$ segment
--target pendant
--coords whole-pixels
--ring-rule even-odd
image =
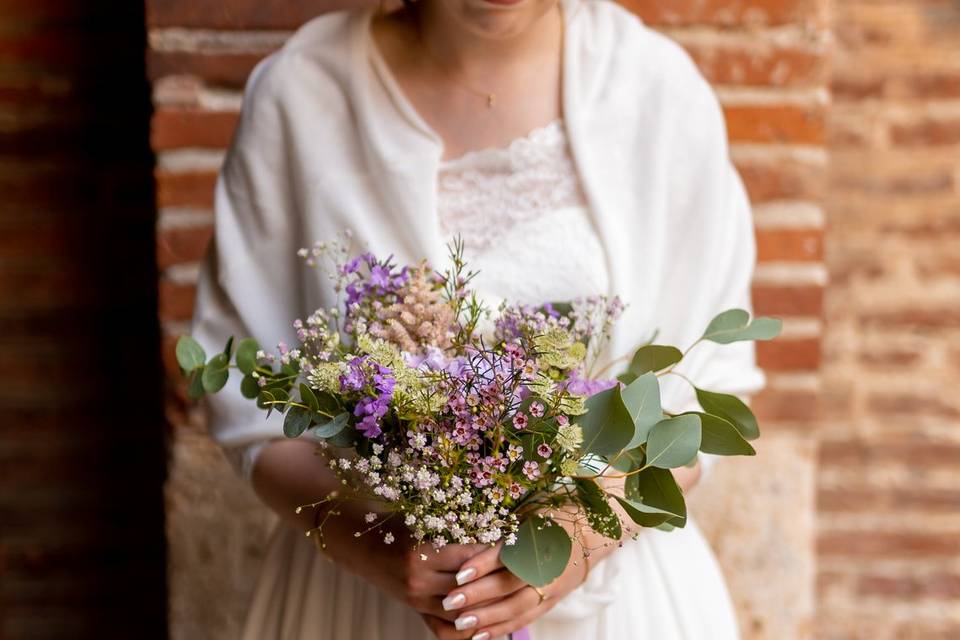
[[[488,108],[493,108],[495,103],[495,94],[491,93],[487,95],[487,100]]]

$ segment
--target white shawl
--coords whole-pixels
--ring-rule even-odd
[[[200,270],[192,334],[211,354],[223,348],[228,336],[253,337],[268,349],[282,340],[295,345],[293,320],[336,303],[328,279],[296,258],[296,250],[352,229],[359,244],[382,256],[393,254],[401,264],[427,258],[437,268],[445,263],[446,252],[436,214],[436,181],[443,143],[404,99],[396,102],[385,88],[391,77],[371,53],[370,12],[325,14],[304,25],[281,49],[258,64],[246,86],[241,119],[216,187],[214,237]],[[643,25],[634,15],[607,0],[563,0],[566,29],[563,70],[563,115],[573,156],[606,254],[612,292],[629,304],[613,335],[607,356],[624,355],[659,328],[658,343],[686,347],[697,339],[715,313],[735,306],[750,310],[750,284],[755,255],[751,211],[741,181],[729,160],[724,120],[716,97],[685,52],[675,43]],[[753,343],[704,344],[694,349],[679,369],[705,389],[747,395],[763,387],[765,375],[756,367]],[[212,438],[227,448],[280,436],[282,415],[269,418],[240,394],[236,374],[224,390],[205,401]],[[683,411],[695,405],[684,384],[675,378],[662,381],[664,407]]]

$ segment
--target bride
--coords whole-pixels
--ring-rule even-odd
[[[356,246],[409,263],[425,258],[441,266],[449,239],[460,235],[484,295],[534,303],[600,294],[619,294],[628,305],[607,348],[610,362],[659,330],[658,342],[690,345],[713,315],[732,306],[750,309],[749,287],[755,256],[749,203],[728,155],[722,112],[713,93],[683,50],[607,0],[409,0],[393,13],[370,10],[327,14],[307,23],[277,52],[258,64],[246,87],[241,121],[216,187],[216,234],[201,269],[192,334],[209,348],[224,344],[228,335],[252,336],[262,344],[293,340],[292,321],[337,302],[329,280],[297,263],[296,249],[352,230]],[[592,533],[590,557],[573,557],[565,572],[541,591],[524,585],[497,562],[497,548],[452,545],[423,559],[410,542],[385,545],[378,539],[354,538],[367,508],[358,505],[327,521],[323,553],[304,534],[314,514],[296,515],[295,506],[313,502],[338,486],[309,441],[277,438],[282,429],[229,387],[206,401],[211,433],[281,521],[270,544],[245,624],[245,638],[302,640],[491,639],[528,627],[534,639],[731,639],[739,634],[718,564],[693,519],[674,532],[650,529],[611,545]],[[723,347],[702,343],[684,362],[683,373],[705,388],[747,396],[764,385],[750,341]],[[675,412],[695,405],[686,387],[664,380],[663,404]],[[696,483],[710,460],[702,456],[697,466],[675,471],[684,490]]]

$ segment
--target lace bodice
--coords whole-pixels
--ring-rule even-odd
[[[458,235],[463,239],[469,264],[480,272],[476,281],[477,288],[488,297],[535,303],[606,293],[608,280],[604,255],[570,153],[562,120],[557,120],[515,140],[507,146],[471,152],[441,164],[438,179],[438,213],[442,229],[449,239]]]

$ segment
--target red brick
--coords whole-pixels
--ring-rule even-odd
[[[724,107],[728,136],[732,142],[753,143],[775,143],[821,145],[825,139],[825,121],[822,109],[801,107],[789,105],[767,106],[757,106],[741,105]]]
[[[857,488],[846,487],[842,488],[819,489],[817,496],[817,507],[820,511],[835,512],[888,512],[897,513],[923,511],[952,513],[960,510],[960,490],[928,487],[921,486],[913,489]]]
[[[891,125],[890,134],[892,142],[897,145],[907,147],[927,147],[960,144],[960,119],[944,121],[930,119],[919,122],[906,124],[907,123]]]
[[[864,327],[894,330],[917,331],[938,331],[946,329],[955,329],[960,327],[960,308],[952,307],[943,309],[921,309],[907,308],[864,314],[861,318],[861,322]]]
[[[900,464],[929,470],[935,468],[960,468],[960,443],[921,438],[898,437],[878,438],[871,439],[828,440],[822,443],[820,449],[820,463],[826,466],[857,467],[871,467],[883,464]]]
[[[794,286],[759,284],[754,284],[752,291],[752,299],[755,312],[761,315],[790,316],[821,316],[823,309],[824,290],[822,286],[814,285],[798,285]]]
[[[198,3],[193,0],[152,0],[147,2],[147,22],[150,27],[181,27],[223,29],[292,29],[323,12],[357,5],[349,0],[302,0],[295,2],[284,0],[230,0],[230,2]]]
[[[707,24],[723,26],[759,25],[763,24],[774,25],[796,22],[814,22],[816,18],[816,3],[812,0],[621,0],[621,4],[637,13],[645,22],[656,25],[678,25]]]
[[[151,143],[154,150],[159,151],[190,147],[207,148],[223,148],[228,147],[240,115],[233,112],[214,112],[191,109],[161,109],[154,114],[152,124]]]
[[[857,592],[863,596],[877,596],[900,600],[935,599],[947,600],[960,599],[960,575],[953,573],[935,572],[926,575],[898,576],[864,575],[857,582]]]
[[[885,350],[864,351],[857,356],[860,363],[868,367],[887,368],[900,368],[914,364],[921,358],[921,354],[915,351],[895,349],[883,349]]]
[[[751,398],[751,406],[762,425],[765,421],[782,422],[798,422],[811,423],[818,419],[820,399],[818,394],[812,392],[775,389],[768,388]]]
[[[188,320],[192,317],[193,306],[196,294],[196,286],[191,284],[177,284],[162,278],[159,282],[159,315],[162,320],[167,321]]]
[[[210,53],[150,50],[148,54],[149,78],[154,81],[165,76],[174,75],[191,75],[205,80],[208,85],[240,88],[244,86],[249,75],[253,68],[263,57],[266,53]]]
[[[157,259],[158,267],[162,270],[172,265],[199,261],[202,257],[213,232],[212,227],[200,227],[196,228],[179,228],[160,231],[157,235]]]
[[[823,231],[819,229],[765,229],[759,228],[756,233],[757,247],[757,258],[759,262],[776,261],[823,261]]]
[[[822,168],[795,161],[774,159],[769,161],[738,161],[736,165],[748,192],[751,202],[758,204],[775,200],[788,200],[792,199],[809,200],[820,200],[824,192],[824,177]]]
[[[902,79],[906,92],[914,98],[953,98],[960,97],[960,71],[927,72],[921,69],[916,69],[916,73]]]
[[[753,41],[745,37],[743,45],[688,42],[682,42],[708,80],[713,84],[751,86],[809,86],[821,83],[825,74],[824,56],[818,53],[799,48],[782,47],[773,45],[747,46]]]
[[[190,206],[208,208],[212,207],[214,202],[214,189],[217,178],[217,172],[173,172],[157,169],[155,172],[157,205],[161,207]]]
[[[857,531],[841,532],[821,533],[817,541],[817,552],[824,556],[841,556],[855,558],[885,559],[900,558],[941,557],[950,558],[960,552],[960,531],[893,532],[875,531]]]
[[[901,419],[906,416],[932,415],[945,418],[955,418],[960,417],[960,410],[950,404],[944,399],[939,397],[925,396],[900,392],[891,393],[873,393],[868,396],[867,403],[870,411],[880,415],[889,416],[892,420]]]
[[[757,352],[757,362],[762,368],[773,371],[814,370],[818,369],[821,357],[820,342],[819,338],[799,339],[781,339],[770,341],[758,342],[756,346]]]

